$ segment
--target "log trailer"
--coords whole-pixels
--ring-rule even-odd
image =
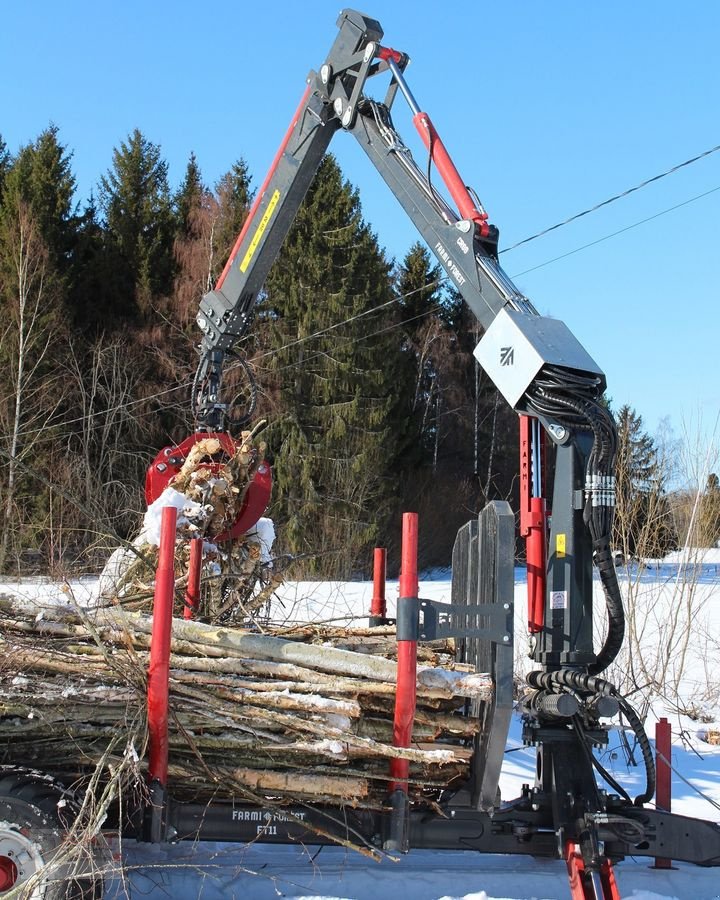
[[[498,783],[513,704],[513,572],[516,522],[507,502],[494,502],[459,532],[454,548],[451,604],[439,604],[419,598],[411,521],[404,537],[397,619],[398,665],[395,741],[409,747],[412,732],[416,642],[454,635],[459,659],[493,675],[494,700],[465,710],[483,721],[474,743],[470,779],[462,788],[440,798],[435,810],[417,809],[408,800],[406,762],[393,760],[385,811],[297,806],[260,808],[233,802],[198,805],[174,802],[167,790],[167,763],[151,746],[151,800],[137,815],[143,839],[329,843],[347,838],[401,853],[414,848],[456,849],[565,859],[573,898],[619,898],[612,864],[630,854],[720,866],[720,825],[676,815],[652,807],[656,772],[650,743],[635,711],[603,674],[616,657],[624,639],[623,604],[610,549],[614,496],[615,424],[601,400],[606,384],[603,372],[561,321],[541,316],[498,264],[498,234],[475,193],[464,183],[428,114],[421,109],[404,76],[409,56],[384,44],[380,23],[356,11],[344,9],[338,20],[338,34],[325,61],[307,77],[307,86],[220,278],[199,305],[200,360],[192,394],[198,432],[177,448],[163,449],[149,469],[146,491],[149,502],[160,494],[194,441],[215,433],[231,444],[234,410],[223,398],[223,366],[250,325],[254,304],[332,138],[341,130],[355,137],[485,331],[474,355],[521,420],[521,533],[527,545],[528,621],[534,670],[527,677],[522,738],[537,749],[536,781],[509,803],[499,800]],[[600,721],[621,714],[635,733],[646,771],[646,787],[633,799],[594,756],[593,748],[607,744],[607,726]],[[394,126],[391,113],[398,96],[406,102],[428,155],[420,167]],[[265,467],[250,486],[247,508],[234,533],[244,531],[261,516],[270,495],[270,474]],[[599,651],[593,643],[593,565],[598,569],[607,608],[607,633]],[[23,796],[32,800],[34,791],[9,775],[0,784],[3,817],[10,820]],[[0,834],[0,892],[18,880],[6,835]],[[554,445],[556,462],[549,517],[543,492],[544,442]],[[382,103],[367,92],[369,82],[385,74],[389,82]],[[433,165],[450,200],[430,180]],[[151,735],[164,725],[150,721]]]

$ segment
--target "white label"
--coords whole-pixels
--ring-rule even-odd
[[[554,591],[550,593],[550,605],[551,609],[567,609],[567,591]]]

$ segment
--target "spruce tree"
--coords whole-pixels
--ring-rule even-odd
[[[715,547],[720,545],[720,480],[715,472],[708,476],[706,487],[700,501],[698,521],[699,543],[705,547]]]
[[[662,557],[675,544],[676,535],[665,486],[665,475],[654,440],[643,428],[643,418],[628,405],[623,405],[617,415],[618,442],[616,460],[616,502],[614,522],[614,544],[624,557]]]
[[[0,200],[2,197],[4,181],[11,164],[11,156],[1,134],[0,136]]]
[[[116,273],[124,299],[125,308],[129,313],[133,311],[146,321],[150,317],[153,302],[171,291],[174,267],[173,254],[173,222],[171,197],[168,182],[168,167],[161,155],[161,148],[150,141],[136,128],[113,152],[113,165],[100,180],[99,199],[111,248],[122,262]]]
[[[242,229],[253,199],[253,193],[251,189],[251,179],[246,162],[241,158],[234,163],[229,171],[219,179],[215,187],[215,195],[218,206],[218,214],[213,231],[213,272],[215,280],[220,275]]]
[[[41,133],[35,141],[21,148],[11,166],[7,167],[4,179],[6,192],[15,194],[11,205],[21,201],[31,209],[34,223],[50,256],[50,263],[56,275],[65,275],[71,266],[77,225],[74,207],[75,179],[71,169],[72,155],[59,140],[57,126],[51,125]],[[3,168],[0,147],[0,171]]]
[[[276,515],[282,540],[290,552],[310,555],[304,570],[312,574],[345,576],[368,563],[372,545],[394,508],[395,480],[390,476],[404,422],[398,415],[396,368],[398,335],[387,327],[393,318],[386,305],[392,300],[391,267],[362,216],[357,192],[345,181],[335,159],[329,155],[322,163],[266,285],[267,296],[260,309],[259,322],[272,333],[273,351],[265,360],[274,378],[269,386],[277,399],[267,437],[276,457]]]
[[[192,152],[189,159],[183,181],[175,197],[175,205],[177,220],[177,227],[178,235],[182,238],[190,236],[193,231],[193,217],[195,212],[202,203],[206,189],[203,184],[201,173],[195,154]]]

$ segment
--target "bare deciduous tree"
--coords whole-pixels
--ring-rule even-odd
[[[5,469],[3,508],[5,523],[0,540],[0,571],[6,567],[14,533],[19,480],[25,463],[30,460],[38,444],[48,436],[42,432],[51,426],[53,416],[62,400],[63,390],[49,351],[53,342],[62,338],[53,306],[58,300],[49,268],[48,253],[29,206],[18,199],[14,215],[5,215],[0,234],[2,262],[0,273],[0,294],[6,315],[6,325],[0,340],[0,349],[5,365],[4,396],[0,405],[0,413],[2,417]]]

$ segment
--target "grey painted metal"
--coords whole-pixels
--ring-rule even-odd
[[[458,564],[459,572],[453,579],[451,603],[454,607],[467,606],[467,618],[455,611],[451,614],[459,622],[469,622],[472,626],[472,634],[465,637],[462,652],[465,662],[474,663],[476,670],[492,674],[494,689],[492,702],[472,701],[470,715],[480,719],[481,727],[475,739],[472,768],[471,803],[476,809],[491,810],[498,804],[498,786],[513,706],[513,668],[514,516],[508,502],[494,501],[486,506],[480,515],[476,527],[466,526],[459,530],[453,553],[453,565]],[[504,626],[495,631],[484,621],[488,617]],[[497,612],[487,614],[492,606]]]
[[[568,499],[553,505],[548,553],[548,581],[545,614],[545,627],[539,637],[534,654],[536,661],[550,667],[585,665],[594,662],[592,607],[592,538],[583,521],[584,495],[584,483],[587,458],[592,448],[592,434],[576,433],[570,442],[557,447],[553,497]]]
[[[538,366],[550,361],[596,375],[599,370],[568,330],[554,320],[541,319],[532,305],[502,269],[497,258],[498,231],[492,225],[488,236],[482,237],[478,223],[460,219],[417,164],[392,123],[390,108],[399,86],[414,111],[420,108],[401,74],[408,60],[403,56],[400,63],[375,57],[384,32],[377,21],[352,10],[343,10],[338,20],[338,34],[325,62],[308,76],[309,92],[300,109],[287,144],[269,176],[251,222],[233,256],[219,289],[213,290],[202,299],[197,320],[202,332],[198,378],[202,398],[199,425],[217,428],[222,409],[219,402],[224,356],[247,328],[256,299],[333,135],[341,128],[353,134],[482,325],[489,330],[502,311],[513,319],[518,345],[522,339],[538,353]],[[366,81],[388,69],[393,76],[383,104],[365,95]],[[523,389],[513,385],[504,389],[517,411],[525,411],[521,396],[538,371],[527,372]],[[492,366],[487,370],[501,389],[510,373]]]
[[[532,316],[510,309],[502,309],[485,333],[474,351],[474,355],[511,406],[515,408],[544,365],[549,364],[603,377],[601,370],[563,322],[548,317]]]

